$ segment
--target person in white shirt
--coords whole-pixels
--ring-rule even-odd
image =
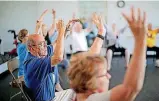
[[[71,41],[71,46],[72,54],[73,54],[79,51],[88,51],[88,45],[86,37],[93,29],[89,27],[88,27],[84,29],[83,30],[82,24],[80,20],[76,20],[76,22],[74,16],[73,19],[74,20],[71,30],[71,34],[68,36]],[[94,12],[91,19],[95,18],[96,16],[96,15]],[[94,23],[92,23],[96,26],[98,26]]]
[[[72,32],[70,36],[72,40],[72,45],[71,43],[72,47],[72,52],[74,53],[78,51],[87,51],[88,49],[87,41],[86,36],[88,32],[85,31],[87,30],[83,30],[82,27],[81,23],[79,22],[75,22],[74,26],[73,24]]]

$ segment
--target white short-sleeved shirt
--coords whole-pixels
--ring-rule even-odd
[[[74,53],[78,51],[88,51],[88,48],[86,36],[87,34],[83,31],[80,33],[72,32],[72,34],[70,36],[72,40],[71,44],[72,46],[72,53]]]

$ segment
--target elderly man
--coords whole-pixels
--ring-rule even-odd
[[[48,46],[47,45],[43,36],[38,34],[33,34],[29,36],[28,40],[27,45],[29,52],[24,63],[24,75],[26,87],[29,88],[29,89],[32,94],[31,99],[37,101],[49,101],[54,98],[55,94],[55,87],[58,91],[62,90],[58,80],[58,69],[54,66],[59,63],[60,63],[63,58],[63,51],[64,35],[65,27],[64,29],[63,21],[61,20],[59,20],[57,24],[57,28],[59,33],[57,40],[56,47],[53,49],[53,44]],[[53,50],[54,50],[54,52],[53,54]]]

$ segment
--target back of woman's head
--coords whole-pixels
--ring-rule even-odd
[[[28,34],[28,30],[27,29],[23,29],[19,31],[21,32],[18,33],[18,39],[21,43],[22,41]]]
[[[104,57],[103,57],[96,55],[85,55],[85,57],[83,53],[79,53],[75,55],[74,56],[74,57],[78,56],[77,57],[74,61],[71,61],[69,70],[68,71],[68,75],[70,82],[71,88],[77,93],[85,93],[89,91],[90,92],[94,92],[97,88],[97,82],[98,68],[99,70],[98,66],[99,64],[103,64],[103,65],[105,64],[105,60]],[[79,57],[80,56],[82,57]]]

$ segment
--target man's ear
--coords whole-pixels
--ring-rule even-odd
[[[33,48],[32,47],[28,45],[28,50],[29,52],[33,51]]]

